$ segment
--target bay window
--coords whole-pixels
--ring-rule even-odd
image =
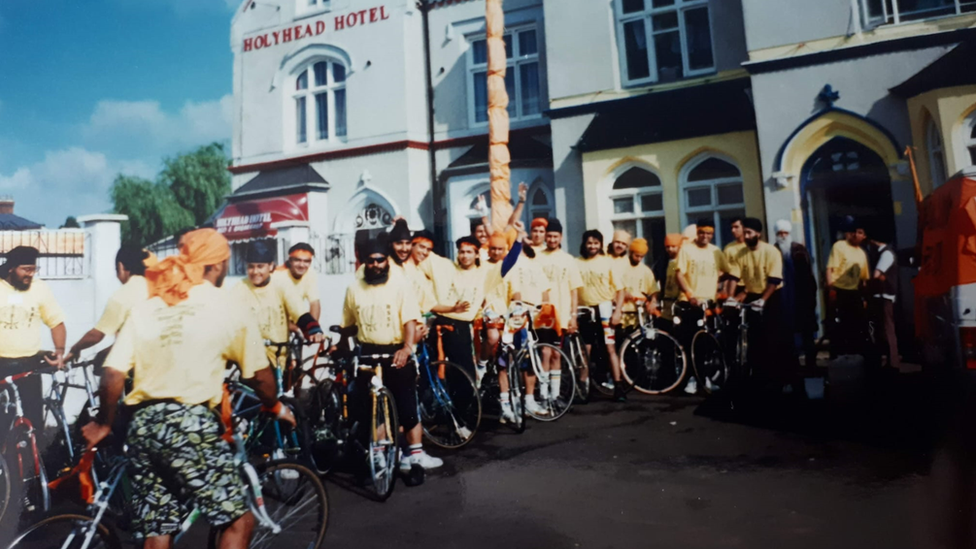
[[[638,85],[656,82],[667,82],[714,71],[714,57],[709,16],[708,0],[616,0],[616,4],[620,55],[622,66],[622,78],[625,85]]]

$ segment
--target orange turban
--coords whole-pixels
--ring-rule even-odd
[[[502,232],[495,231],[489,238],[489,247],[503,247],[507,250],[511,248],[518,235],[518,231],[513,228],[509,228]]]
[[[143,262],[146,268],[150,268],[158,264],[159,260],[157,256],[153,252],[146,250],[143,251],[147,254]]]
[[[532,220],[530,227],[533,229],[537,227],[542,227],[544,228],[548,226],[548,219],[539,217],[541,218],[536,218]]]
[[[177,304],[186,299],[192,287],[202,283],[205,267],[222,263],[230,257],[230,248],[226,239],[214,229],[201,229],[185,234],[181,240],[180,254],[165,259],[146,271],[146,278],[149,283],[150,298],[159,296],[170,306]]]
[[[685,238],[684,235],[676,233],[672,233],[666,235],[664,243],[666,247],[673,247],[680,246]]]
[[[646,239],[641,238],[637,238],[631,243],[630,247],[630,251],[635,252],[642,255],[646,255],[649,249]]]

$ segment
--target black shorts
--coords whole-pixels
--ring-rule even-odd
[[[411,360],[401,368],[393,368],[391,359],[385,359],[381,364],[383,368],[382,372],[383,384],[393,395],[400,425],[406,432],[414,427],[419,421],[417,414],[418,407],[417,394],[417,367],[415,362]],[[355,406],[363,418],[370,414],[368,394],[372,374],[367,371],[359,371],[356,376],[354,395],[357,402]],[[380,345],[362,344],[360,355],[381,354],[393,354],[403,346],[399,345]],[[374,364],[365,360],[362,364]]]
[[[554,329],[547,329],[537,329],[536,334],[540,343],[545,343],[554,345],[559,346],[560,342],[560,337]]]

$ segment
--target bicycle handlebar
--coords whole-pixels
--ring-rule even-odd
[[[52,366],[48,366],[29,371],[0,378],[0,387],[30,376],[37,375],[51,375],[59,371],[60,369]]]

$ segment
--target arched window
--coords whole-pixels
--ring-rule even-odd
[[[619,175],[613,183],[609,196],[612,206],[611,220],[614,228],[628,231],[634,238],[646,238],[652,247],[646,261],[651,262],[663,252],[663,241],[666,233],[663,200],[663,190],[660,178],[652,172],[639,167],[631,167]]]
[[[946,167],[943,142],[939,128],[931,118],[927,121],[926,134],[926,147],[928,151],[930,172],[933,190],[944,184],[946,180]]]
[[[970,166],[976,166],[976,112],[972,112],[967,119],[966,124],[964,124],[964,137],[963,142],[968,154],[968,161]]]
[[[740,170],[730,162],[716,157],[708,157],[694,162],[686,169],[682,184],[682,192],[685,217],[685,225],[696,223],[701,218],[711,218],[715,224],[716,230],[715,244],[721,247],[732,240],[730,225],[733,218],[745,216],[743,183]]]
[[[346,68],[341,62],[330,60],[322,60],[309,65],[296,74],[294,81],[293,97],[295,113],[295,143],[302,145],[314,143],[333,142],[343,140],[347,134],[346,115]]]
[[[548,218],[552,217],[552,207],[550,203],[549,197],[542,185],[540,184],[531,189],[528,196],[528,206],[527,211],[529,223],[532,219],[539,218]]]

